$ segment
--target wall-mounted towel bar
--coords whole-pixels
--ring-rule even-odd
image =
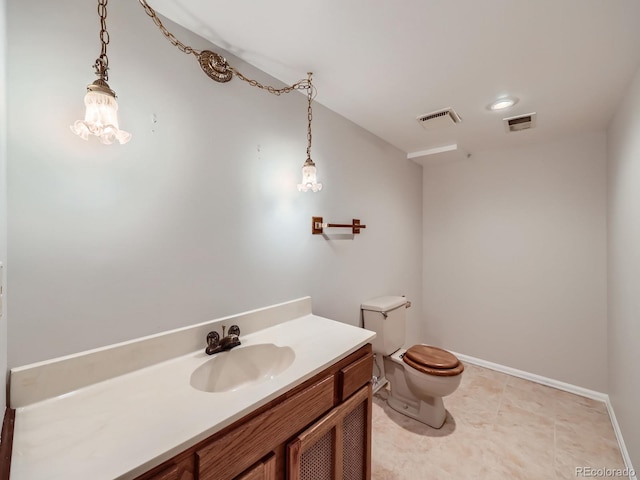
[[[360,224],[360,219],[352,219],[352,224],[345,224],[323,223],[323,217],[312,217],[312,234],[322,234],[324,228],[351,228],[353,234],[359,234],[361,229],[366,228],[366,225]]]

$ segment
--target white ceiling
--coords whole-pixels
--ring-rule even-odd
[[[406,152],[411,153],[454,143],[471,152],[527,143],[542,142],[580,132],[604,130],[640,62],[640,0],[252,0],[148,0],[157,11],[284,82],[293,83],[313,71],[318,94],[316,101],[335,111]],[[463,118],[463,123],[428,132],[418,124],[416,116],[450,106]],[[537,111],[536,129],[506,134],[501,118]],[[518,96],[520,103],[503,112],[491,112],[485,107],[503,93]]]

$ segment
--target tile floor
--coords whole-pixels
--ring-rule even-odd
[[[490,480],[560,480],[577,478],[576,467],[624,469],[624,464],[608,414],[604,403],[582,397],[505,374],[467,364],[461,384],[456,392],[444,400],[448,415],[444,426],[440,429],[434,429],[392,410],[385,402],[387,392],[383,389],[373,397],[372,480],[407,480],[414,479],[437,480],[465,479]]]

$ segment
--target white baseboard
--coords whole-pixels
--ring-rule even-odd
[[[604,393],[588,389],[535,374],[480,359],[466,355],[452,352],[462,361],[521,378],[571,393],[607,403],[608,395]]]
[[[629,480],[638,480],[634,471],[629,454],[627,449],[608,394],[588,389],[571,384],[499,364],[480,359],[463,354],[452,352],[462,361],[534,382],[585,397],[604,402],[607,408],[614,431],[627,469],[630,473]]]
[[[606,405],[616,436],[626,467],[630,471],[629,480],[637,480],[636,472],[635,472],[627,449],[614,411],[613,407],[607,394]]]

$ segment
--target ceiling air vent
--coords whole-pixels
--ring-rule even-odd
[[[503,119],[507,133],[520,131],[533,128],[536,126],[536,112],[528,114],[505,118]]]
[[[451,108],[447,108],[418,116],[417,120],[421,126],[427,130],[431,130],[442,127],[460,123],[463,119]]]

